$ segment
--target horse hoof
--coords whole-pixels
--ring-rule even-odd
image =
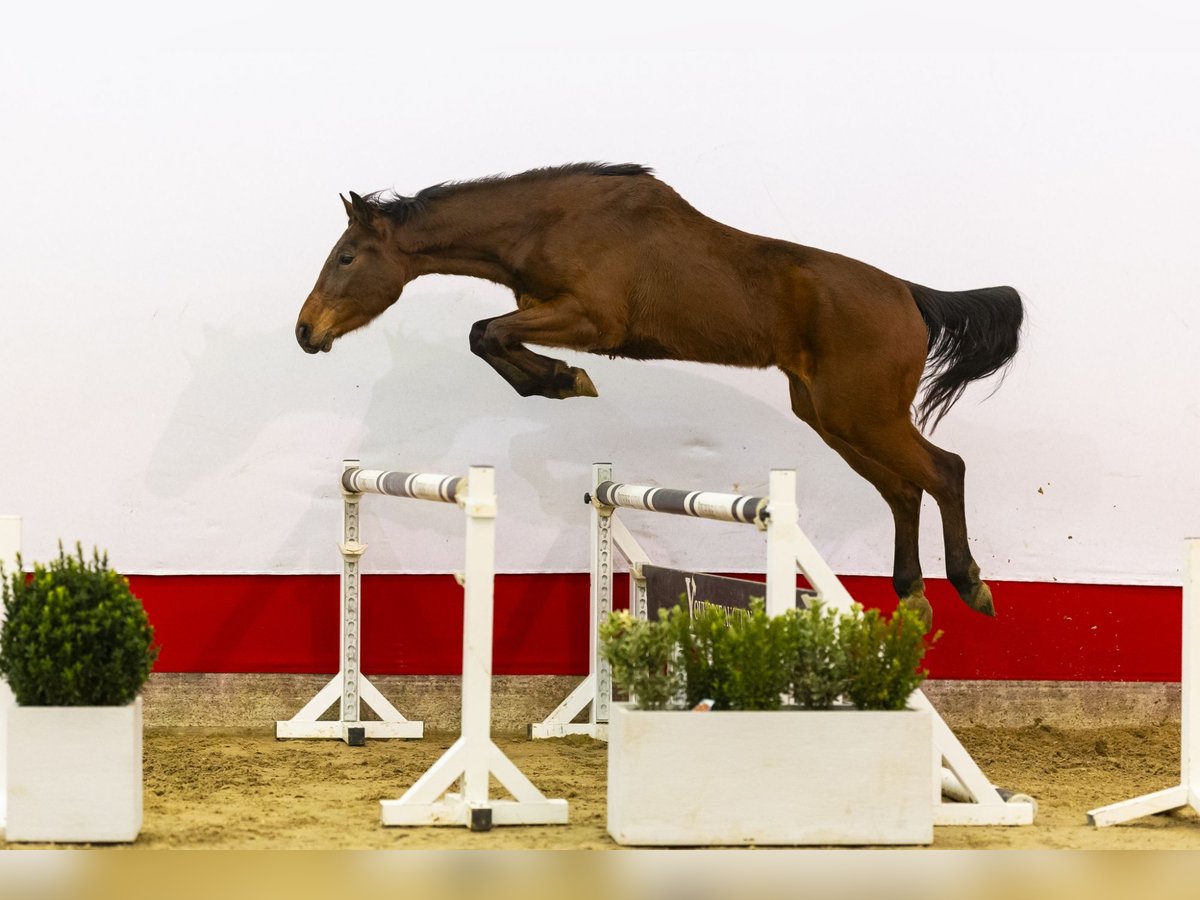
[[[918,615],[923,623],[926,633],[932,629],[932,609],[931,605],[923,593],[917,593],[902,598],[900,602]]]
[[[982,581],[977,583],[969,596],[964,598],[968,606],[974,610],[991,617],[995,617],[995,611],[992,593],[988,585]]]
[[[598,393],[592,381],[585,370],[576,368],[571,370],[574,374],[574,387],[573,396],[597,397]]]

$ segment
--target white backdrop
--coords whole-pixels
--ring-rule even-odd
[[[295,346],[293,320],[344,220],[336,193],[393,187],[408,194],[434,182],[586,159],[649,163],[700,210],[737,227],[841,252],[944,290],[1013,283],[1028,303],[1025,345],[1000,392],[974,387],[933,436],[966,458],[972,543],[986,575],[1000,579],[1178,583],[1183,536],[1199,532],[1200,355],[1197,351],[1200,213],[1197,13],[1143,2],[1121,14],[1032,3],[740,3],[206,4],[28,4],[6,9],[0,54],[0,512],[25,516],[26,557],[46,558],[59,538],[107,547],[120,569],[143,573],[334,571],[339,459],[454,473],[477,461],[496,465],[502,515],[497,564],[506,572],[585,569],[584,492],[593,459],[612,459],[620,476],[682,487],[763,491],[770,466],[798,466],[803,524],[840,572],[890,572],[892,523],[883,502],[790,414],[781,374],[566,355],[593,375],[599,400],[521,399],[466,347],[471,322],[512,308],[511,295],[482,281],[424,278],[376,324],[314,359]],[[445,571],[458,566],[461,517],[435,506],[369,503],[370,567],[390,571]],[[649,546],[681,562],[732,570],[762,567],[762,542],[752,533],[702,522],[641,520]],[[923,549],[929,575],[943,573],[936,507],[926,504]]]

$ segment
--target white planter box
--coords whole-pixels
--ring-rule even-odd
[[[9,707],[7,729],[7,820],[5,836],[8,841],[43,842],[128,842],[136,839],[142,824],[142,702],[140,697],[126,707]]]
[[[862,712],[856,710],[747,712],[636,711],[623,704],[613,704],[608,731],[608,832],[620,844],[693,846],[736,845],[931,844],[933,837],[933,803],[940,786],[940,764],[934,752],[931,716],[926,711]]]

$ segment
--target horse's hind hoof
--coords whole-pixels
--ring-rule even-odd
[[[969,607],[990,617],[995,617],[995,609],[991,590],[985,582],[977,582],[970,594],[963,598]]]
[[[573,385],[573,392],[566,396],[574,396],[597,397],[598,393],[589,375],[582,369],[576,368],[572,368],[567,371],[574,376]]]
[[[552,378],[547,382],[538,386],[536,393],[552,399],[564,399],[577,396],[594,397],[599,395],[587,373],[582,369],[568,366],[560,362],[556,368]]]
[[[924,626],[925,631],[928,632],[932,629],[932,609],[931,605],[923,593],[915,593],[902,598],[900,602],[919,616]]]

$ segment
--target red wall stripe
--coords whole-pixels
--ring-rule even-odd
[[[932,678],[989,679],[1175,681],[1180,679],[1181,593],[1177,587],[991,582],[999,615],[992,620],[966,608],[944,580],[927,581],[937,628],[944,633],[925,659]],[[336,671],[338,654],[338,576],[196,575],[156,576],[130,575],[133,592],[143,600],[161,647],[156,672],[276,672],[321,673]],[[457,674],[461,668],[462,591],[450,575],[367,575],[363,585],[363,670],[369,674]],[[582,674],[587,671],[588,593],[587,574],[496,575],[494,674]],[[849,591],[865,605],[891,610],[896,603],[887,577],[850,576],[843,579]],[[618,576],[617,597],[627,597],[625,576]]]

